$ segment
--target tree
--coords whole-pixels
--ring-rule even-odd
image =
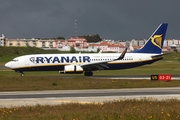
[[[102,38],[97,34],[95,35],[86,35],[84,36],[85,38],[88,42],[98,42],[102,41]]]
[[[58,35],[57,39],[63,39],[64,40],[66,38],[59,36]]]
[[[76,51],[74,47],[71,47],[70,49],[70,53],[76,53]]]

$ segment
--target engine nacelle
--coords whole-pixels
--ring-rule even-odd
[[[64,67],[64,71],[60,71],[60,73],[69,74],[82,74],[83,72],[83,68],[81,66],[77,65],[67,65],[65,66]]]

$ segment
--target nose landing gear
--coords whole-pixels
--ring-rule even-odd
[[[24,75],[23,71],[14,71],[20,73],[21,73],[21,77],[25,76]]]
[[[21,77],[25,76],[24,75],[23,71],[22,73],[21,71]]]

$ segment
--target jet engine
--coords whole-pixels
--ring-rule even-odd
[[[83,72],[83,68],[81,66],[77,65],[67,65],[65,66],[64,67],[64,71],[60,71],[60,73],[69,74],[82,74]]]

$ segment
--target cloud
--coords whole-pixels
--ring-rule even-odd
[[[30,38],[43,37],[41,38],[49,37],[47,38],[62,36],[68,38],[75,35],[75,19],[77,20],[76,23],[77,27],[76,32],[77,35],[98,34],[104,38],[117,40],[120,39],[127,40],[136,39],[147,39],[161,22],[169,22],[169,27],[167,33],[167,38],[180,38],[179,32],[180,30],[179,25],[180,27],[179,18],[180,20],[179,7],[180,1],[173,0],[169,1],[159,0],[158,1],[152,0],[140,0],[136,1],[130,0],[126,1],[122,0],[116,1],[108,1],[100,0],[96,1],[82,0],[70,0],[66,1],[62,0],[16,0],[8,0],[4,1],[1,1],[0,8],[0,13],[1,17],[0,22],[0,33],[4,33],[6,37],[11,38]]]

